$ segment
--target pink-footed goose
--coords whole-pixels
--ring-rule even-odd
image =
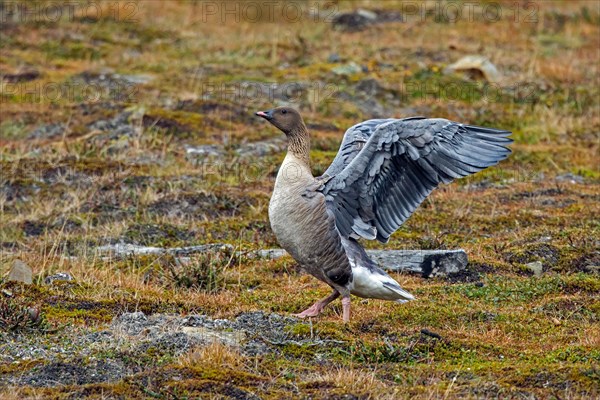
[[[482,170],[506,158],[511,151],[504,146],[512,142],[507,131],[460,124],[444,119],[429,119],[422,117],[398,119],[372,119],[353,126],[346,131],[338,154],[323,176],[315,178],[311,173],[309,156],[310,140],[308,131],[298,111],[289,107],[279,107],[268,111],[260,111],[255,114],[265,119],[286,134],[288,143],[287,154],[278,172],[269,208],[270,223],[280,245],[311,274],[333,288],[332,293],[296,316],[303,317],[317,316],[325,306],[341,295],[343,307],[343,319],[346,323],[350,318],[350,294],[361,297],[396,301],[402,303],[415,298],[369,258],[357,239],[377,239],[384,244],[440,182],[446,183]]]

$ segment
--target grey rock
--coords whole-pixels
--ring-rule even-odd
[[[108,254],[112,256],[142,255],[163,254],[166,252],[165,249],[157,247],[143,246],[125,243],[118,243],[116,244],[106,245],[97,247],[96,250],[99,253],[104,254]]]
[[[363,79],[359,81],[355,87],[356,91],[360,92],[369,96],[377,96],[384,92],[385,92],[385,88],[382,87],[376,79],[372,78],[366,78],[368,79]]]
[[[190,336],[184,332],[177,330],[179,331],[170,331],[150,334],[148,339],[141,342],[135,348],[135,352],[143,354],[148,352],[149,348],[164,354],[179,355],[189,350],[193,347],[202,343],[209,343],[212,341],[201,341],[199,338]]]
[[[104,343],[113,341],[115,336],[112,331],[108,330],[104,330],[102,331],[94,332],[87,335],[86,334],[86,338],[89,342],[96,343]]]
[[[148,83],[154,79],[152,76],[144,74],[128,74],[130,75],[114,73],[113,70],[107,68],[99,71],[85,71],[75,77],[76,80],[82,80],[88,84],[97,85],[103,87],[129,86]]]
[[[66,273],[60,272],[53,275],[49,276],[45,278],[44,283],[48,285],[53,283],[57,281],[72,281],[75,279],[68,273]]]
[[[197,327],[186,326],[182,328],[182,332],[189,337],[193,338],[203,343],[207,343],[218,342],[231,347],[238,347],[245,338],[244,332],[240,331],[220,331],[201,326]]]
[[[333,53],[329,55],[327,61],[330,63],[339,63],[341,60],[341,58],[338,53]]]
[[[260,258],[271,259],[277,259],[287,254],[286,250],[280,249],[266,249],[262,250],[258,250],[250,254],[252,255]]]
[[[223,146],[213,145],[203,145],[199,146],[186,146],[185,150],[187,155],[197,157],[199,156],[203,158],[208,157],[221,157],[224,153]]]
[[[583,184],[585,179],[581,176],[575,174],[569,173],[565,174],[556,176],[556,181],[561,182],[565,182],[573,184]]]
[[[465,250],[458,250],[366,250],[370,257],[379,264],[383,269],[393,271],[403,271],[421,274],[424,277],[439,277],[457,273],[463,271],[469,262]],[[195,246],[172,248],[165,248],[145,246],[123,243],[118,243],[97,247],[96,251],[101,254],[105,254],[115,257],[134,255],[171,254],[186,262],[185,257],[194,254],[218,251],[234,251],[233,245],[225,244],[210,244]],[[242,254],[251,258],[255,257],[269,259],[277,259],[287,254],[286,250],[274,248],[276,249],[264,249]]]
[[[491,83],[500,83],[504,79],[496,67],[487,57],[479,55],[469,55],[464,57],[463,57],[454,63],[448,66],[444,70],[444,74],[450,74],[458,72],[463,72],[467,74],[472,78],[478,78],[480,77]]]
[[[141,333],[147,326],[151,324],[148,319],[146,315],[142,312],[135,312],[131,313],[125,313],[115,318],[111,324],[112,328],[123,332],[129,335],[137,335]]]
[[[150,82],[155,78],[153,77],[145,74],[131,75],[124,75],[114,74],[112,79],[121,79],[121,80],[130,84],[145,84]]]
[[[210,252],[219,251],[233,251],[233,246],[229,244],[220,244],[210,244],[194,246],[183,247],[177,248],[171,248],[167,249],[167,253],[172,254],[178,256],[194,254]]]
[[[54,123],[52,124],[42,125],[34,130],[29,134],[28,139],[50,139],[58,137],[63,135],[66,129],[65,125],[61,123]]]
[[[287,144],[283,137],[276,137],[271,139],[243,144],[238,147],[234,152],[239,156],[245,158],[254,158],[269,155],[283,151],[286,148]],[[201,146],[185,146],[187,157],[200,161],[208,158],[212,159],[221,157],[226,153],[223,145],[203,145]]]
[[[99,330],[88,327],[65,326],[59,335],[15,335],[0,331],[0,363],[16,365],[27,360],[41,360],[0,375],[0,386],[13,385],[40,387],[51,387],[63,385],[80,385],[116,381],[140,372],[139,360],[147,360],[149,350],[153,351],[157,359],[163,356],[177,356],[197,346],[202,346],[214,342],[237,348],[245,355],[279,354],[281,347],[290,344],[315,347],[326,350],[338,345],[339,341],[320,338],[318,334],[304,335],[291,334],[289,328],[303,322],[290,317],[260,312],[243,312],[233,320],[215,319],[205,315],[189,315],[185,316],[162,314],[145,315],[142,311],[120,314],[108,325]]]
[[[12,74],[8,73],[0,73],[0,81],[11,83],[29,82],[38,78],[41,76],[40,72],[36,70],[26,70],[16,73]]]
[[[27,284],[32,284],[32,269],[26,264],[20,260],[15,260],[10,270],[8,277],[8,281],[14,281],[21,282]]]
[[[584,270],[585,272],[591,274],[600,274],[600,265],[590,265],[592,264],[584,266]]]
[[[424,277],[443,277],[463,271],[466,267],[468,263],[468,256],[464,250],[461,249],[457,250],[368,250],[367,252],[371,258],[379,264],[383,269],[393,271],[404,271],[421,274]]]
[[[285,139],[281,136],[272,139],[256,142],[246,144],[242,146],[238,149],[236,151],[237,154],[243,157],[260,157],[272,154],[283,151],[287,147],[287,143]]]
[[[373,78],[367,78],[359,81],[350,92],[342,91],[336,93],[336,99],[341,102],[345,101],[353,103],[367,118],[386,118],[393,114],[400,113],[405,116],[414,116],[419,114],[412,111],[415,109],[398,109],[400,102],[400,97],[396,91],[385,87],[377,80]],[[359,70],[357,68],[352,71],[346,70],[346,66],[339,66],[337,71],[343,74],[347,72],[355,72]],[[402,112],[407,110],[409,112]]]
[[[357,9],[356,11],[341,13],[335,16],[332,21],[333,28],[348,32],[357,32],[365,29],[372,25],[386,22],[403,21],[402,14],[396,11],[378,10],[375,11],[363,9]]]
[[[112,382],[120,379],[125,376],[125,370],[124,366],[121,362],[112,360],[93,361],[84,363],[81,359],[74,362],[55,362],[36,368],[24,376],[19,381],[19,385],[26,385],[36,387],[50,387],[60,385],[80,385],[103,382]]]
[[[338,66],[334,67],[332,70],[333,73],[337,75],[351,75],[359,73],[363,71],[362,67],[358,64],[352,61],[352,62]]]
[[[131,112],[123,112],[110,119],[99,120],[92,123],[87,127],[91,130],[98,130],[110,133],[104,138],[110,140],[116,140],[122,137],[130,137],[134,136],[136,132],[134,127],[130,121]]]
[[[172,254],[178,256],[183,256],[193,254],[203,253],[213,251],[219,251],[232,250],[233,246],[226,244],[212,244],[184,247],[166,248],[147,246],[143,246],[126,243],[117,243],[97,247],[96,251],[101,254],[107,254],[113,256],[144,255],[149,255]]]
[[[377,18],[377,14],[373,12],[364,9],[360,9],[355,11],[346,13],[342,13],[336,16],[332,21],[333,26],[337,29],[349,32],[354,32],[364,30],[369,25],[376,22]]]
[[[364,30],[368,25],[372,23],[370,19],[357,13],[347,13],[336,16],[334,19],[333,22],[334,27],[344,31],[350,32],[354,32]]]
[[[123,75],[116,73],[112,70],[107,68],[99,71],[85,71],[70,78],[74,84],[84,83],[89,88],[94,89],[94,94],[99,96],[105,100],[109,100],[120,102],[136,102],[135,98],[137,93],[135,87],[149,82],[154,78],[149,75]]]
[[[536,261],[525,264],[525,265],[529,270],[533,272],[534,276],[539,277],[542,275],[543,271],[543,264],[539,261]]]
[[[293,342],[314,340],[315,345],[324,345],[328,342],[317,338],[291,338],[286,327],[297,323],[296,319],[275,314],[268,314],[261,312],[249,312],[240,314],[235,320],[215,319],[201,315],[192,315],[184,317],[157,314],[150,316],[138,312],[136,313],[126,313],[114,319],[111,325],[113,331],[126,334],[129,342],[139,342],[135,347],[137,352],[144,353],[151,347],[161,351],[173,354],[180,354],[192,346],[218,342],[228,346],[241,348],[247,354],[263,354],[277,351],[278,346]]]
[[[367,250],[367,254],[384,269],[390,271],[403,271],[420,274],[424,277],[439,277],[448,276],[462,271],[466,269],[468,262],[468,256],[464,250],[459,249],[457,250]],[[271,259],[276,259],[288,254],[284,249],[265,249],[251,253],[256,256]]]
[[[365,99],[358,99],[353,102],[360,110],[363,113],[370,118],[384,118],[390,115],[390,113],[379,101],[374,98],[369,97]]]

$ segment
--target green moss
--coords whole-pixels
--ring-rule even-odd
[[[32,360],[21,360],[18,362],[8,363],[4,363],[0,364],[0,374],[7,376],[12,375],[22,374],[27,372],[39,366],[44,365],[47,361],[43,359],[34,359]]]
[[[50,307],[46,307],[44,310],[46,314],[51,321],[60,321],[60,323],[65,323],[65,322],[78,324],[93,323],[107,323],[111,321],[116,314],[113,309],[101,308],[91,309],[86,303],[79,305],[83,308],[70,308],[76,306],[58,307],[60,306]]]
[[[308,77],[312,79],[317,76],[325,76],[330,73],[331,69],[336,66],[328,63],[313,63],[309,65],[301,68],[295,69],[294,73],[301,78],[306,78]],[[286,74],[289,74],[290,71],[286,71]]]
[[[552,293],[560,293],[563,289],[565,285],[564,280],[556,276],[545,276],[539,279],[520,278],[520,279],[501,277],[488,277],[484,280],[486,284],[482,287],[472,284],[456,285],[445,288],[445,291],[452,293],[458,293],[463,295],[470,299],[479,299],[486,303],[497,304],[508,301],[519,303],[528,302]]]
[[[307,324],[303,323],[297,323],[297,324],[286,326],[285,331],[294,336],[298,336],[302,337],[309,336],[311,333],[311,326]]]
[[[589,347],[577,346],[568,346],[568,347],[551,352],[546,357],[547,361],[552,362],[563,362],[580,363],[578,362],[587,363],[596,363],[600,362],[600,349],[590,349]]]
[[[152,127],[161,128],[178,135],[192,135],[196,136],[206,131],[207,123],[204,115],[198,113],[174,110],[169,110],[162,108],[149,108],[144,115],[144,120],[147,126]],[[220,122],[216,121],[215,124],[219,126],[223,126]]]
[[[76,42],[67,42],[47,41],[41,44],[41,48],[46,54],[48,58],[76,59],[77,60],[97,60],[106,54],[102,49],[89,44]]]
[[[586,292],[592,294],[600,292],[600,277],[592,275],[581,273],[577,273],[579,274],[569,275],[564,277],[564,287],[565,291],[571,293],[575,293]]]
[[[576,167],[571,170],[573,174],[581,176],[592,180],[599,181],[600,179],[600,169],[596,168],[590,168]]]
[[[19,121],[10,120],[8,121],[2,121],[0,124],[0,136],[4,139],[20,139],[24,138],[29,131],[28,127],[23,122]]]
[[[317,350],[315,346],[309,343],[297,344],[293,343],[289,343],[284,345],[281,349],[284,355],[295,358],[299,358],[308,360],[313,359]]]
[[[13,225],[5,224],[0,225],[0,243],[6,243],[15,242],[23,238],[23,230],[19,227]],[[2,222],[1,219],[0,217],[0,222]]]

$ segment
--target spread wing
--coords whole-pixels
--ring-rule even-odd
[[[509,131],[460,124],[444,119],[428,119],[421,117],[403,119],[369,120],[348,129],[337,156],[324,175],[324,185],[319,189],[326,197],[328,208],[334,212],[337,228],[343,237],[375,239],[385,243],[393,233],[406,221],[416,208],[441,182],[448,183],[455,179],[469,175],[496,164],[507,157],[510,151],[505,145],[511,143]]]

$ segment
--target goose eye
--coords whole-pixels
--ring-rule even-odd
[[[287,113],[287,109],[286,111],[285,109],[281,111],[283,113],[281,114],[286,114]]]

